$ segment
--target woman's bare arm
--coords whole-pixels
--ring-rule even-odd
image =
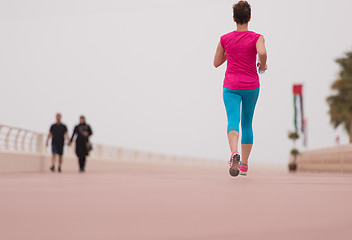
[[[260,70],[264,70],[264,72],[267,68],[267,63],[266,65],[267,59],[267,54],[265,44],[265,40],[263,36],[260,36],[257,42],[256,47],[259,59],[259,61],[258,66]]]
[[[214,65],[216,68],[222,65],[226,60],[226,55],[225,51],[220,42],[219,41],[214,59]]]

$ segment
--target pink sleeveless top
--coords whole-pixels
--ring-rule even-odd
[[[260,86],[259,81],[259,77],[257,72],[256,61],[257,50],[256,49],[256,44],[258,39],[261,35],[251,31],[246,31],[240,32],[234,31],[224,35],[220,38],[220,42],[226,53],[227,61],[227,67],[223,87],[231,89],[242,90],[248,90],[257,88]]]

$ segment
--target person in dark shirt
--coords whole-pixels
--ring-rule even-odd
[[[86,156],[88,156],[90,150],[88,144],[89,146],[89,138],[92,134],[92,132],[91,127],[87,124],[86,123],[85,118],[84,116],[80,116],[80,122],[79,124],[75,126],[69,145],[71,144],[75,136],[76,136],[76,154],[78,158],[79,162],[79,164],[80,172],[84,172],[85,168]]]
[[[52,165],[50,169],[50,170],[54,172],[55,170],[56,155],[58,155],[59,159],[58,173],[59,172],[61,172],[62,160],[63,153],[64,147],[64,141],[66,136],[67,142],[69,139],[67,129],[66,125],[65,125],[61,123],[61,119],[62,115],[58,112],[56,115],[56,123],[52,124],[49,131],[46,142],[46,146],[48,146],[49,140],[51,137],[52,153]]]

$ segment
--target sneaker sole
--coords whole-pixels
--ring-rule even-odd
[[[247,176],[247,172],[244,172],[240,171],[240,175],[245,176]]]
[[[239,175],[240,171],[238,167],[238,164],[240,160],[240,156],[236,154],[237,155],[234,155],[232,160],[232,164],[229,170],[229,174],[233,177],[237,177]]]

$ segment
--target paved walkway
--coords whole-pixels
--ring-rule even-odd
[[[311,239],[323,240],[328,239],[352,239],[352,175],[310,174],[288,174],[284,172],[266,172],[254,171],[247,177],[230,178],[225,168],[210,170],[200,169],[195,170],[144,172],[142,169],[128,172],[104,173],[68,173],[4,174],[0,175],[0,240],[71,240],[113,240],[173,240],[180,239],[185,240],[262,239]]]

